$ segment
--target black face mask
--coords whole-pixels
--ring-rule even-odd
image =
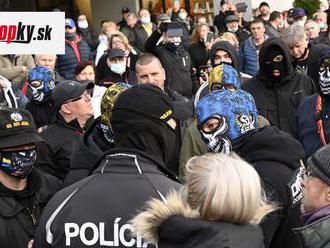
[[[217,63],[219,64],[214,64],[214,66],[212,66],[213,68],[220,65],[225,64],[229,65],[233,67],[234,67],[233,63],[230,63],[222,61],[223,62]]]
[[[282,78],[287,76],[287,68],[284,53],[280,48],[276,47],[275,47],[270,50],[265,59],[266,60],[265,65],[266,75],[273,79],[277,79]],[[276,69],[279,73],[279,75],[274,75],[274,71],[276,71]]]
[[[65,39],[69,40],[70,41],[74,41],[76,38],[76,33],[75,32],[71,33],[73,32],[65,32]]]

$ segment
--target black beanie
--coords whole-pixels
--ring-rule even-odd
[[[117,99],[114,105],[112,112],[114,113],[118,111],[129,111],[133,112],[138,113],[146,117],[155,118],[166,123],[169,119],[174,118],[174,110],[173,103],[172,99],[168,96],[158,87],[154,85],[148,84],[134,86],[122,93]]]
[[[330,145],[326,145],[317,151],[308,159],[307,163],[308,167],[307,169],[310,173],[311,176],[317,177],[323,181],[325,183],[330,186]]]

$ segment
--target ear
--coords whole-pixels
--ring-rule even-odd
[[[166,79],[166,75],[165,70],[166,69],[162,68],[163,78],[164,76],[164,82]]]
[[[329,203],[330,201],[330,186],[328,186],[326,190],[326,199]]]
[[[72,113],[69,106],[67,105],[69,104],[64,104],[62,105],[60,110],[65,114],[71,114]]]

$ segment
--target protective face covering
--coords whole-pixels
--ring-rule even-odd
[[[319,82],[321,93],[324,95],[330,95],[330,58],[327,58],[322,61],[319,71]]]
[[[182,12],[181,13],[180,12],[178,16],[181,20],[185,20],[187,17],[187,13]]]
[[[20,179],[26,178],[27,175],[32,171],[33,165],[35,162],[37,157],[35,148],[33,148],[33,149],[21,151],[7,152],[1,152],[0,154],[1,158],[0,169],[7,173],[9,175],[17,178]]]
[[[219,123],[219,124],[216,129],[215,129],[211,132],[205,132],[202,128],[201,130],[201,134],[202,140],[206,143],[208,151],[211,152],[220,152],[226,154],[230,154],[231,150],[231,143],[229,139],[227,137],[226,133],[228,130],[228,125],[225,118],[216,115],[214,116],[209,117],[211,118],[218,119]]]
[[[320,29],[322,30],[326,28],[326,26],[324,22],[320,22],[319,25]]]
[[[122,63],[118,63],[110,64],[110,68],[112,72],[113,71],[115,73],[122,75],[126,70],[126,63],[124,62]]]
[[[83,21],[79,21],[78,23],[78,27],[82,29],[84,29],[88,28],[88,24],[87,20]]]
[[[55,87],[55,84],[53,74],[51,71],[44,67],[37,67],[33,69],[29,72],[28,79],[29,86],[32,91],[33,98],[35,101],[42,102],[42,101],[46,99],[44,98],[49,95],[50,91]]]
[[[74,41],[76,38],[76,33],[74,32],[65,32],[65,39],[69,40],[70,41]]]
[[[273,47],[267,54],[265,60],[265,67],[267,75],[273,79],[277,79],[280,77],[285,77],[287,74],[287,68],[283,51],[279,48],[277,47]]]
[[[141,19],[141,23],[144,24],[149,24],[150,22],[150,16],[146,16],[148,17],[142,17]]]
[[[228,28],[228,32],[235,33],[237,32],[238,28]]]
[[[305,22],[304,20],[300,20],[296,22],[298,24],[296,25],[304,26]]]

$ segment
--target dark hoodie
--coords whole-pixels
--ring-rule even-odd
[[[277,126],[278,128],[291,134],[295,137],[297,137],[296,123],[296,117],[297,109],[302,101],[308,96],[316,92],[316,88],[311,78],[303,74],[294,72],[291,61],[289,49],[280,38],[268,38],[260,49],[259,58],[259,62],[260,66],[258,74],[242,85],[242,89],[252,94],[255,99],[256,105],[260,115],[266,117],[272,125]],[[286,64],[286,75],[281,76],[278,80],[272,80],[270,75],[266,72],[266,63],[265,59],[267,52],[274,48],[275,46],[283,51]]]
[[[227,52],[230,56],[233,62],[232,61],[232,66],[236,69],[237,69],[239,75],[239,67],[240,69],[239,61],[239,57],[237,52],[234,46],[233,46],[227,41],[219,41],[212,45],[212,47],[210,53],[210,57],[212,65],[212,67],[215,67],[214,60],[215,55],[218,50],[223,50]]]
[[[301,177],[294,172],[300,167],[300,160],[305,158],[304,152],[300,143],[288,134],[275,127],[266,127],[254,132],[242,136],[232,142],[233,150],[245,160],[254,166],[263,182],[266,193],[270,201],[276,202],[281,209],[267,216],[261,226],[264,232],[266,247],[272,247],[291,248],[300,247],[294,234],[291,229],[302,224],[300,220],[300,208],[301,190],[300,185]]]
[[[330,136],[330,120],[327,116],[330,110],[330,101],[329,96],[321,96],[322,102],[322,110],[319,116],[315,114],[316,112],[316,105],[317,97],[321,94],[314,94],[306,99],[300,106],[298,110],[297,120],[299,139],[303,145],[307,158],[323,146],[317,126],[315,117],[322,117],[322,124],[325,135],[326,138]],[[326,58],[330,58],[330,48],[329,47],[322,49],[317,66],[317,71],[319,71],[320,65],[322,61]],[[317,77],[317,88],[320,93],[319,78],[319,74]]]

